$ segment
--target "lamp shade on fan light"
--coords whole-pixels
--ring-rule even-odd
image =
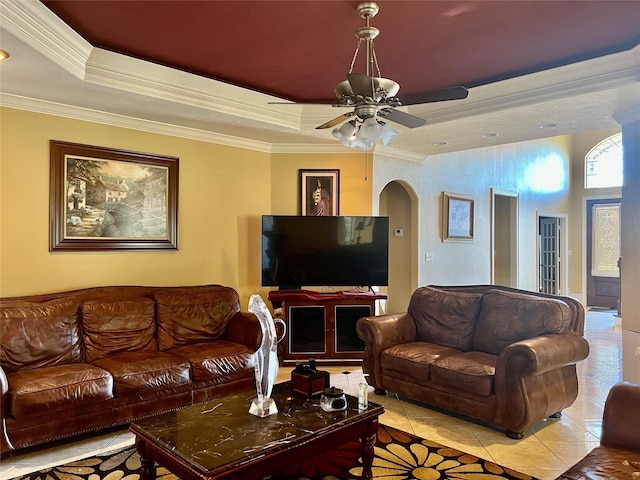
[[[332,133],[334,137],[338,138],[343,145],[353,148],[372,149],[375,144],[379,141],[386,145],[396,138],[400,133],[389,125],[379,121],[373,117],[368,117],[360,124],[355,120],[351,120],[345,123],[340,127],[333,130]]]

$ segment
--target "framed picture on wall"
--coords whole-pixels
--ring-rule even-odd
[[[339,185],[340,170],[300,169],[300,214],[303,216],[335,216],[339,215]]]
[[[51,140],[50,148],[50,251],[155,250],[177,250],[178,165],[179,158]]]
[[[442,199],[443,241],[473,241],[474,235],[474,198],[469,195],[465,195],[447,192],[443,192]]]

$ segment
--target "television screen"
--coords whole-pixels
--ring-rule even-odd
[[[388,286],[389,217],[359,216],[291,216],[263,215],[262,220],[262,286],[277,286],[282,289],[297,288],[304,286]]]

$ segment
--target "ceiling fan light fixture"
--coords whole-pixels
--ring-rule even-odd
[[[340,140],[342,144],[348,147],[352,147],[352,144],[355,139],[358,128],[356,120],[351,120],[346,122],[340,127],[332,130],[332,135]]]
[[[350,147],[353,148],[360,148],[364,150],[369,150],[373,149],[374,145],[374,143],[369,142],[359,137],[355,137],[357,138],[351,143]]]
[[[369,142],[374,144],[378,142],[382,137],[383,131],[382,133],[383,128],[374,117],[367,117],[364,121],[360,128],[357,136],[361,137],[365,142]]]
[[[386,145],[395,139],[401,132],[396,130],[386,123],[379,121],[373,116],[368,116],[364,120],[356,119],[346,122],[341,126],[332,130],[332,135],[340,140],[343,145],[352,148],[359,148],[367,150],[371,150],[377,142],[381,141],[383,145]]]
[[[382,133],[381,138],[382,142],[385,146],[396,138],[401,132],[395,129],[388,124],[384,122],[382,129]]]
[[[467,88],[460,86],[455,86],[429,92],[413,93],[408,95],[398,96],[400,85],[392,79],[382,77],[374,47],[374,39],[379,35],[380,30],[370,25],[370,20],[378,13],[379,7],[375,2],[366,2],[358,5],[357,12],[365,21],[365,26],[355,30],[358,42],[346,79],[335,86],[334,91],[339,101],[334,107],[352,107],[354,111],[339,116],[315,128],[322,129],[335,127],[350,117],[356,118],[338,128],[332,129],[332,133],[345,146],[371,149],[378,142],[386,145],[395,139],[401,132],[386,124],[386,121],[399,124],[412,129],[426,125],[426,119],[395,108],[425,103],[464,99],[468,94]],[[362,45],[365,51],[365,72],[361,73],[353,71]]]

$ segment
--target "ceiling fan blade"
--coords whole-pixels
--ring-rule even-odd
[[[372,77],[365,75],[357,73],[349,73],[347,76],[348,81],[352,90],[355,95],[360,95],[364,97],[374,97],[373,82]]]
[[[316,129],[324,129],[333,127],[341,123],[346,120],[351,116],[353,116],[353,112],[349,112],[344,114],[316,127]]]
[[[418,93],[402,95],[397,96],[403,106],[444,101],[464,99],[468,96],[468,90],[464,87],[458,86],[438,90]]]
[[[273,101],[267,102],[267,104],[274,105],[295,105],[299,106],[303,105],[332,105],[336,102],[330,101],[326,101],[322,100],[324,101],[308,101],[297,103],[299,102],[287,101]]]
[[[426,120],[416,116],[394,109],[390,109],[390,111],[386,112],[383,118],[387,119],[400,124],[406,127],[410,128],[414,128],[422,126],[428,122]]]

